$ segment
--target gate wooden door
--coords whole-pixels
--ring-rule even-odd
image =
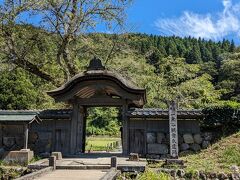
[[[146,154],[145,153],[146,146],[144,133],[145,135],[144,129],[130,129],[130,153]]]

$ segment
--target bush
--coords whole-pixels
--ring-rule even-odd
[[[212,128],[217,127],[222,127],[222,130],[225,132],[231,131],[235,131],[239,129],[240,127],[240,109],[233,107],[229,106],[225,106],[223,107],[211,107],[203,109],[204,118],[203,119],[201,122],[201,126],[204,127],[208,127]]]
[[[0,109],[28,109],[33,108],[33,104],[34,106],[38,97],[38,95],[34,88],[34,86],[31,82],[22,71],[15,70],[15,72],[2,72],[0,75]]]

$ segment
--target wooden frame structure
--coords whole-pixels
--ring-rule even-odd
[[[66,83],[60,87],[52,91],[49,91],[48,94],[54,98],[56,102],[66,102],[72,105],[71,126],[71,131],[70,146],[71,154],[74,154],[85,151],[85,141],[86,119],[86,108],[89,107],[109,106],[116,107],[121,107],[122,111],[123,140],[123,154],[126,155],[129,153],[129,120],[127,114],[129,108],[134,107],[142,108],[146,101],[146,90],[135,86],[129,81],[120,76],[116,73],[106,70],[99,59],[94,58],[85,72],[77,75],[71,79]]]

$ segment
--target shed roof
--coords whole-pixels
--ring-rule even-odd
[[[38,122],[46,119],[70,119],[70,117],[72,110],[70,109],[48,109],[46,110],[0,110],[0,122],[31,122],[35,120]]]
[[[14,111],[8,110],[0,110],[0,121],[3,122],[3,121],[6,122],[26,122],[30,123],[34,121],[40,122],[42,120],[38,117],[38,113],[37,111],[33,111],[17,110],[12,110]]]

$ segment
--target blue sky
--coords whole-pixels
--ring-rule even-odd
[[[132,5],[128,8],[127,12],[128,16],[127,24],[133,32],[139,32],[155,34],[160,35],[169,35],[188,36],[201,37],[207,39],[212,39],[217,41],[223,39],[223,38],[232,39],[239,43],[240,31],[240,0],[135,0]]]
[[[127,32],[137,32],[160,35],[174,35],[183,37],[185,36],[200,37],[217,41],[221,40],[224,38],[231,40],[232,38],[238,44],[240,44],[240,0],[134,0],[127,10]],[[29,19],[25,16],[21,16],[28,19],[28,21],[32,23],[37,23],[40,19],[38,18]],[[98,32],[112,32],[107,30],[100,25],[97,29]],[[4,0],[0,0],[1,4]]]

